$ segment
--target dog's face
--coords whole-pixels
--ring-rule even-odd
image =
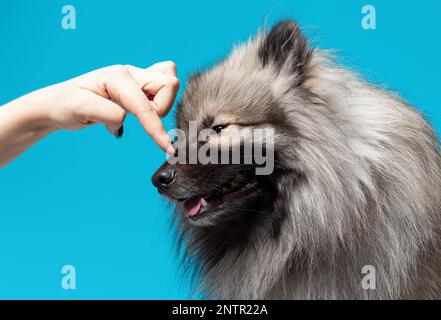
[[[266,38],[262,36],[235,50],[229,58],[208,71],[196,74],[191,77],[176,113],[176,125],[183,133],[175,147],[177,161],[164,163],[153,176],[152,181],[161,194],[177,203],[178,211],[182,211],[192,225],[199,226],[216,225],[246,217],[247,219],[269,214],[278,194],[277,179],[286,166],[279,159],[285,148],[291,148],[292,139],[296,134],[296,128],[288,121],[287,110],[282,106],[287,93],[295,89],[302,80],[310,56],[306,44],[295,24],[288,22],[274,27]],[[258,144],[267,158],[267,163],[257,162],[255,151]],[[210,157],[210,161],[201,161],[199,149],[205,147],[210,151],[201,153]],[[274,165],[262,174],[258,174],[257,168],[267,166],[270,161]],[[221,159],[222,155],[227,155],[228,163],[224,164]],[[300,90],[296,103],[302,103]],[[192,156],[197,158],[195,163],[189,160]],[[261,130],[261,135],[255,135],[256,130]],[[214,156],[212,147],[219,151]],[[194,130],[199,136],[191,135]],[[234,153],[237,161],[232,161]]]

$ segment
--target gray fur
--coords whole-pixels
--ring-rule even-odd
[[[441,298],[440,230],[441,226],[441,158],[439,144],[433,129],[419,112],[396,95],[366,83],[351,71],[337,66],[326,52],[307,48],[295,22],[287,22],[277,26],[283,34],[273,36],[272,45],[263,33],[235,49],[225,61],[194,77],[190,81],[177,114],[177,125],[185,128],[185,122],[226,114],[241,123],[245,122],[253,126],[271,125],[276,131],[276,171],[271,178],[277,190],[277,196],[271,211],[264,214],[264,223],[248,226],[237,224],[238,230],[224,231],[234,235],[223,242],[224,228],[208,230],[182,221],[184,245],[188,246],[188,256],[196,261],[199,266],[202,290],[208,297],[226,299],[376,299]],[[376,290],[364,290],[361,285],[363,265],[373,265],[377,270]],[[287,44],[286,51],[270,51]]]

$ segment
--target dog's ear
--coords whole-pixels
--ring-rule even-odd
[[[308,47],[308,43],[304,36],[303,36],[299,27],[294,21],[290,20],[286,21],[283,21],[275,25],[265,37],[262,42],[259,48],[259,57],[264,67],[270,64],[274,65],[277,69],[277,71],[289,75],[295,74],[301,77],[305,74],[311,55],[311,51]]]

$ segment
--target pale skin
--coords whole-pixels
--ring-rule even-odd
[[[0,167],[3,167],[21,154],[31,146],[54,131],[63,130],[78,130],[96,124],[104,124],[111,133],[118,136],[122,133],[121,128],[127,114],[133,114],[145,130],[164,151],[173,152],[169,138],[164,128],[160,118],[168,114],[172,106],[179,88],[179,81],[176,74],[176,67],[173,62],[168,61],[155,64],[146,69],[139,68],[127,65],[117,65],[99,69],[70,80],[36,91],[10,102],[0,108]]]

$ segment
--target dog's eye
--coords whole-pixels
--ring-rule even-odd
[[[212,126],[212,130],[216,132],[217,134],[222,133],[220,132],[228,126],[226,125],[217,125],[213,127]]]

